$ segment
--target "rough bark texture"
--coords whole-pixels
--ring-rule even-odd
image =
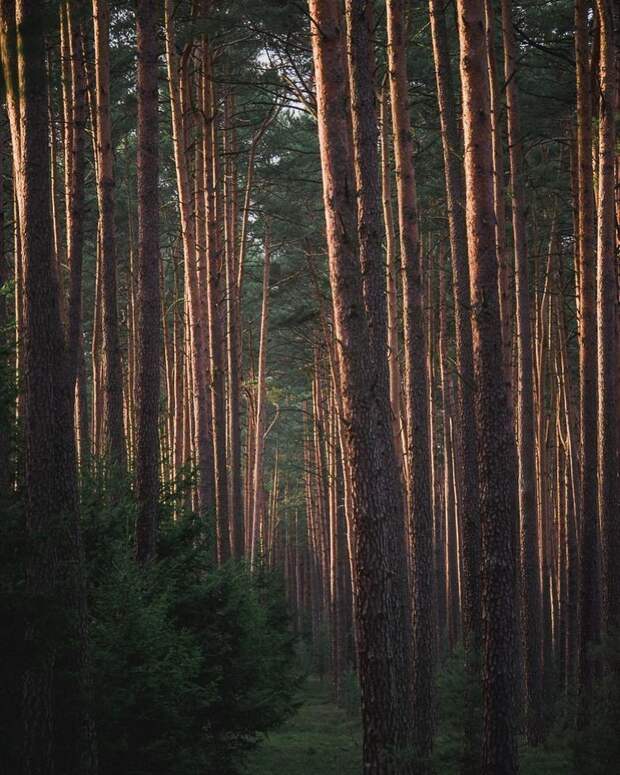
[[[48,617],[33,616],[26,631],[27,648],[37,655],[25,669],[21,712],[24,733],[22,765],[25,775],[54,773],[56,764],[62,764],[63,773],[96,773],[96,759],[93,727],[84,702],[88,695],[87,620],[82,551],[80,539],[76,460],[72,418],[73,389],[61,321],[58,281],[55,269],[50,204],[50,168],[44,39],[40,32],[45,18],[45,6],[32,0],[4,1],[0,5],[4,74],[8,92],[18,221],[20,256],[23,269],[23,376],[25,463],[26,522],[32,548],[26,574],[26,592],[42,611],[57,605],[60,598],[69,599],[73,616],[61,625],[62,634],[50,634]],[[65,722],[68,746],[60,762],[55,746],[53,695],[56,652],[61,639],[74,640],[80,684]]]
[[[137,514],[137,557],[142,562],[154,557],[159,497],[159,421],[161,338],[159,319],[161,304],[159,254],[159,205],[158,182],[159,161],[158,118],[158,89],[157,85],[159,48],[158,39],[159,6],[156,0],[137,0],[136,13],[138,59],[138,158],[137,163],[138,197],[137,301],[136,428],[136,451],[135,455]]]
[[[433,623],[432,608],[434,591],[432,554],[433,524],[431,489],[429,422],[429,398],[424,317],[416,188],[413,161],[413,143],[408,107],[404,0],[389,0],[387,6],[388,58],[400,233],[400,251],[403,288],[403,319],[406,387],[405,398],[408,433],[409,482],[408,487],[412,564],[413,622],[413,654],[414,737],[416,754],[422,768],[428,767],[427,760],[432,750],[433,730]]]
[[[373,365],[370,356],[370,342],[358,256],[354,177],[349,130],[343,20],[337,5],[326,0],[311,0],[312,38],[329,262],[342,410],[343,449],[350,468],[351,487],[350,498],[353,533],[358,661],[362,701],[364,771],[376,775],[413,772],[412,764],[406,761],[412,741],[412,716],[408,682],[411,622],[407,599],[407,576],[403,527],[403,509],[396,465],[389,411],[378,411]]]
[[[478,446],[482,548],[481,574],[483,638],[483,685],[484,719],[482,772],[486,775],[510,775],[518,770],[515,718],[514,656],[515,642],[515,562],[513,541],[516,507],[511,461],[514,446],[505,386],[502,377],[502,346],[497,279],[497,258],[494,229],[493,186],[493,161],[483,0],[458,0],[457,7],[461,51],[460,55],[465,155],[465,174],[467,198],[466,217],[471,283]]]

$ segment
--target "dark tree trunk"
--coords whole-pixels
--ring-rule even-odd
[[[338,5],[327,0],[311,0],[310,7],[326,225],[341,399],[344,452],[350,466],[355,579],[354,584],[358,654],[364,736],[363,757],[365,770],[372,775],[413,772],[413,766],[405,761],[397,765],[398,758],[411,752],[413,718],[409,685],[411,624],[408,600],[402,499],[393,443],[389,407],[376,393],[376,384],[357,248],[355,189],[347,100],[347,73],[342,19]]]
[[[579,693],[577,719],[579,727],[585,726],[589,713],[594,676],[591,649],[599,640],[600,618],[597,493],[597,395],[596,264],[594,197],[592,159],[592,100],[589,64],[588,24],[587,17],[589,6],[587,0],[575,0],[575,36],[577,91],[578,227],[577,241],[579,288],[579,368],[580,390],[580,499],[581,505],[579,567],[579,613],[580,633],[578,675]]]
[[[430,6],[434,56],[441,127],[453,284],[457,378],[456,385],[458,412],[456,418],[456,444],[457,448],[459,507],[463,529],[463,632],[468,672],[466,730],[462,766],[463,775],[478,773],[480,726],[475,709],[480,666],[479,659],[481,640],[481,615],[479,566],[480,562],[480,534],[478,476],[476,449],[476,438],[473,348],[470,311],[471,303],[464,202],[464,190],[460,143],[458,133],[455,96],[451,70],[445,14],[445,0],[430,0]]]
[[[516,642],[514,529],[517,508],[513,477],[514,443],[505,386],[502,374],[502,346],[497,277],[497,258],[494,229],[493,184],[493,158],[483,0],[458,0],[457,7],[459,27],[465,158],[466,216],[471,283],[480,494],[480,511],[482,542],[481,580],[482,602],[484,732],[482,774],[487,775],[511,775],[518,771],[517,742],[515,720],[514,655]]]
[[[427,768],[433,742],[433,620],[432,611],[434,590],[432,552],[433,540],[433,518],[431,488],[429,421],[429,395],[427,373],[427,346],[425,333],[416,187],[413,162],[414,151],[408,107],[408,85],[406,67],[406,50],[404,0],[388,0],[387,7],[388,51],[400,237],[400,252],[403,287],[403,313],[405,368],[405,399],[408,433],[409,482],[408,488],[412,567],[413,615],[413,649],[414,745],[422,770]]]
[[[161,337],[159,319],[161,304],[159,253],[159,205],[158,182],[159,161],[158,112],[158,88],[157,84],[159,47],[158,38],[159,7],[156,0],[137,0],[136,12],[138,62],[138,158],[137,162],[138,186],[137,312],[136,417],[136,453],[135,457],[137,514],[137,558],[142,562],[152,558],[155,553],[159,492],[159,427]]]
[[[73,427],[73,390],[61,321],[58,279],[54,266],[48,133],[48,112],[44,38],[40,33],[45,21],[45,7],[34,0],[2,1],[0,8],[3,23],[2,42],[5,84],[12,98],[9,102],[21,265],[23,269],[23,399],[24,412],[26,523],[31,545],[26,572],[26,591],[32,602],[31,614],[26,631],[26,649],[37,656],[28,663],[24,676],[21,714],[24,732],[22,764],[24,775],[46,775],[55,771],[55,752],[54,685],[57,650],[70,648],[77,664],[79,684],[61,728],[66,733],[69,747],[62,771],[74,774],[96,772],[94,732],[86,704],[89,690],[86,601],[80,533],[75,442]],[[57,606],[61,600],[68,605],[72,617],[58,624],[62,632],[50,633],[48,616],[36,613]]]

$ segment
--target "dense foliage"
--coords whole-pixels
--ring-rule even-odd
[[[188,512],[173,520],[169,502],[163,505],[164,515],[159,536],[158,560],[145,569],[137,567],[133,557],[134,507],[129,495],[112,502],[104,491],[101,480],[93,476],[82,487],[83,540],[87,567],[91,646],[92,712],[96,725],[100,773],[140,775],[238,772],[245,754],[262,734],[282,722],[294,709],[293,699],[299,678],[289,620],[279,578],[266,570],[252,576],[242,563],[213,567],[205,525]],[[37,659],[37,646],[28,641],[28,623],[33,616],[46,618],[48,639],[55,643],[57,667],[55,693],[57,740],[70,744],[72,710],[79,687],[69,610],[54,595],[34,600],[25,593],[24,572],[29,549],[18,492],[3,498],[0,508],[0,613],[3,623],[3,657],[0,667],[0,736],[3,741],[2,772],[17,772],[21,756],[20,715],[22,672]],[[55,751],[61,773],[65,751],[62,742]]]

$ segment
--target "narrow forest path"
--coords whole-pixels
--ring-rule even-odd
[[[310,677],[303,687],[300,697],[302,703],[297,712],[286,724],[266,738],[249,758],[247,772],[251,775],[274,775],[278,773],[297,775],[315,774],[326,775],[358,775],[361,769],[361,733],[358,719],[351,718],[331,701],[328,685]]]

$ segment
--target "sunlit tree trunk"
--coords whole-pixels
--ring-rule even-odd
[[[478,449],[482,546],[481,571],[483,658],[482,666],[484,717],[482,774],[487,775],[510,775],[518,770],[517,745],[515,720],[514,654],[516,639],[515,600],[515,563],[513,537],[517,508],[512,465],[514,444],[508,402],[502,372],[502,348],[497,276],[497,257],[494,229],[493,176],[493,154],[483,0],[458,0],[457,9],[459,28],[465,158],[466,216],[472,301],[472,318],[476,391],[475,403],[478,432]]]
[[[185,286],[187,300],[190,362],[185,370],[191,372],[190,408],[193,419],[194,433],[193,437],[198,471],[198,508],[204,516],[212,505],[213,479],[213,462],[208,429],[208,416],[209,406],[207,395],[205,354],[205,332],[203,328],[202,302],[199,285],[194,222],[192,215],[192,200],[185,142],[185,129],[181,98],[181,79],[187,75],[180,72],[178,57],[175,46],[173,13],[174,7],[172,0],[165,0],[165,25],[166,55],[172,119],[173,147],[177,180],[185,274]]]
[[[537,520],[533,362],[533,352],[527,242],[526,237],[526,208],[517,84],[517,54],[512,21],[511,0],[501,0],[506,86],[508,139],[512,196],[512,219],[515,265],[517,348],[517,442],[519,474],[518,490],[520,519],[520,561],[522,630],[527,698],[526,710],[527,736],[530,743],[535,744],[543,737],[542,718],[541,599]]]
[[[407,480],[404,455],[404,441],[401,408],[401,399],[402,385],[399,356],[398,270],[396,252],[394,221],[392,202],[389,139],[390,120],[389,87],[384,85],[381,91],[380,114],[381,185],[385,236],[385,258],[387,281],[387,336],[390,404],[391,406],[396,453],[402,470],[403,481]]]
[[[506,243],[506,206],[503,138],[501,116],[502,111],[500,83],[497,70],[495,46],[495,13],[493,0],[485,0],[485,23],[490,91],[490,101],[493,153],[494,185],[495,234],[498,265],[498,281],[499,299],[502,333],[502,360],[509,404],[512,412],[513,406],[512,380],[513,376],[513,333],[514,305],[511,284],[513,280],[513,272]]]
[[[252,535],[250,560],[252,568],[257,565],[259,547],[259,528],[263,513],[264,506],[263,497],[263,463],[266,401],[266,366],[269,308],[269,285],[271,250],[269,233],[265,237],[260,335],[257,380],[257,398],[255,430],[253,470],[252,479],[253,483],[252,506]]]
[[[620,59],[620,53],[615,48],[613,6],[612,0],[596,0],[600,30],[600,86],[598,196],[597,267],[598,370],[598,424],[599,507],[603,554],[603,622],[608,632],[616,632],[620,624],[620,530],[618,510],[618,443],[616,417],[617,403],[620,397],[616,392],[618,345],[616,338],[616,320],[618,313],[618,290],[615,248],[615,151],[617,142],[615,114],[617,106],[616,59]]]
[[[94,47],[95,63],[95,95],[97,196],[99,211],[100,255],[102,299],[102,322],[104,361],[104,378],[103,387],[104,397],[105,451],[109,465],[118,473],[122,474],[126,467],[126,454],[123,421],[122,373],[118,323],[117,300],[116,255],[113,152],[111,130],[110,103],[110,44],[109,37],[110,15],[109,0],[93,0]]]
[[[231,552],[237,560],[243,556],[244,546],[244,534],[241,459],[241,430],[240,407],[241,375],[240,346],[241,313],[237,269],[238,260],[237,241],[237,168],[235,157],[237,151],[235,130],[232,124],[235,101],[232,95],[227,95],[225,105],[224,149],[226,161],[225,166],[226,238],[225,274],[226,290],[226,349],[228,388],[228,400],[227,407],[229,470],[229,514],[231,533]]]
[[[478,476],[476,450],[476,430],[474,404],[474,373],[472,335],[470,312],[471,301],[464,204],[463,172],[455,106],[456,102],[450,63],[445,14],[445,0],[430,0],[430,14],[441,129],[453,283],[457,379],[456,384],[458,411],[456,417],[459,507],[463,528],[463,632],[468,672],[466,701],[468,706],[462,768],[463,775],[478,773],[480,731],[476,712],[476,687],[478,683],[481,636],[481,614],[479,565],[480,561],[480,525],[478,509]]]
[[[341,398],[344,451],[351,467],[351,520],[353,528],[357,641],[364,735],[363,760],[368,774],[412,773],[412,764],[395,765],[395,759],[410,753],[413,721],[408,687],[410,615],[408,609],[402,499],[393,443],[389,405],[375,391],[375,380],[357,247],[355,184],[346,95],[347,73],[342,17],[337,5],[326,0],[310,0],[310,11],[327,239]]]
[[[223,319],[224,305],[225,258],[220,231],[224,225],[221,199],[218,130],[218,113],[213,81],[212,56],[206,37],[202,43],[203,113],[206,119],[203,129],[205,176],[207,259],[206,276],[207,286],[209,346],[211,389],[213,454],[215,482],[216,535],[218,562],[225,562],[231,555],[231,538],[235,534],[230,528],[228,483],[226,453],[226,385],[225,362],[223,349],[224,341]]]

